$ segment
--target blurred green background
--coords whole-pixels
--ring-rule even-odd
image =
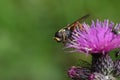
[[[109,19],[117,23],[120,22],[120,1],[118,0],[0,0],[0,80],[70,80],[68,77],[66,72],[69,67],[73,65],[76,65],[79,59],[80,58],[86,60],[90,63],[90,59],[89,56],[83,55],[76,53],[73,54],[66,52],[62,49],[64,45],[56,43],[53,39],[54,33],[61,28],[66,25],[70,23],[84,15],[89,13],[91,16],[90,20],[91,19],[95,19],[94,20],[98,18],[101,20],[105,19]]]

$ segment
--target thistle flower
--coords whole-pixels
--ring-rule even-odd
[[[112,32],[115,27],[115,31],[116,30],[120,29],[120,24],[113,25],[115,24],[113,22],[109,22],[109,20],[105,20],[102,22],[98,20],[95,23],[93,20],[91,25],[89,25],[85,23],[81,24],[83,25],[83,30],[81,30],[77,27],[73,32],[72,35],[72,39],[67,42],[66,47],[69,48],[73,48],[78,52],[82,52],[87,54],[91,54],[92,56],[91,72],[94,73],[95,73],[95,72],[105,76],[107,76],[111,75],[114,68],[114,65],[112,60],[108,53],[112,50],[118,48],[120,48],[120,34],[116,34],[113,32]],[[97,73],[96,76],[98,75],[99,76]],[[100,80],[102,80],[101,78]]]
[[[76,80],[88,80],[89,77],[91,73],[90,69],[79,67],[72,66],[68,71],[68,75],[71,79]]]
[[[111,75],[104,75],[100,73],[94,72],[93,74],[90,69],[80,67],[72,66],[68,71],[68,76],[73,80],[117,80]]]
[[[112,30],[114,27],[118,28],[116,27],[120,27],[119,23],[118,25],[117,23],[115,26],[113,22],[109,22],[109,20],[105,20],[102,22],[98,20],[97,19],[96,24],[93,20],[92,23],[93,24],[89,25],[85,23],[83,23],[83,29],[85,30],[80,30],[79,28],[75,29],[72,34],[72,40],[68,41],[68,43],[66,45],[67,48],[74,48],[75,50],[75,51],[79,52],[83,52],[89,54],[97,54],[95,53],[105,54],[116,48],[120,48],[120,35],[117,35],[112,32]]]

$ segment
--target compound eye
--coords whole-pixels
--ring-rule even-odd
[[[58,38],[62,37],[61,33],[58,31],[55,33],[55,37],[59,37]]]
[[[118,34],[118,32],[117,31],[113,29],[112,31],[114,34]]]
[[[56,32],[55,35],[54,40],[56,40],[58,42],[62,42],[62,34],[61,36],[60,32]]]

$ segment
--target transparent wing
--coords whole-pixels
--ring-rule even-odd
[[[90,16],[91,15],[87,14],[77,20],[75,21],[71,24],[68,26],[72,26],[74,23],[78,22],[81,22]]]

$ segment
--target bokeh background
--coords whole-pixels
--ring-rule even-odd
[[[109,19],[115,22],[115,23],[119,23],[120,21],[120,1],[118,0],[0,0],[0,80],[70,80],[68,77],[66,72],[69,67],[78,63],[79,59],[82,59],[87,61],[90,62],[90,57],[88,56],[77,53],[72,54],[64,51],[63,49],[63,45],[58,43],[53,40],[54,33],[61,28],[70,23],[71,23],[82,16],[86,14],[91,14],[90,19],[87,20],[89,23],[91,19],[95,20],[98,19],[102,20],[105,19]]]

